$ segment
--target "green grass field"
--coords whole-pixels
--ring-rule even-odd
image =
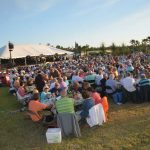
[[[65,150],[131,150],[150,150],[150,103],[138,104],[133,104],[129,103],[124,105],[118,106],[112,104],[110,105],[109,118],[108,122],[102,126],[91,128],[85,125],[81,130],[82,134],[82,138],[69,138],[63,139],[62,144],[47,144],[45,134],[46,131],[44,131],[42,126],[38,126],[29,119],[25,118],[25,112],[14,112],[20,107],[15,97],[8,95],[8,88],[0,88],[0,150],[58,150],[56,149]]]

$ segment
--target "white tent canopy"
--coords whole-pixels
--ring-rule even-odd
[[[73,52],[65,51],[66,50],[57,49],[57,48],[44,45],[14,45],[14,48],[12,52],[11,51],[12,58],[23,58],[29,55],[30,56],[38,56],[42,54],[45,55],[55,55],[56,53],[60,55],[64,54],[68,54],[69,55],[73,54]],[[3,59],[8,59],[10,58],[10,54],[8,46],[9,45],[5,46],[4,46],[0,48],[0,58]]]

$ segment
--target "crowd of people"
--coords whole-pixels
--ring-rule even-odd
[[[89,114],[89,109],[96,105],[100,103],[104,106],[105,115],[107,115],[108,105],[107,98],[113,101],[116,105],[120,105],[129,102],[137,103],[150,102],[150,63],[149,56],[143,53],[134,53],[127,56],[114,56],[110,55],[81,57],[73,59],[65,60],[60,61],[51,63],[47,63],[44,65],[38,65],[21,67],[17,67],[9,71],[10,87],[10,93],[16,95],[21,103],[24,105],[27,105],[28,109],[37,112],[42,110],[48,108],[54,113],[60,113],[64,112],[73,113],[77,112],[79,120],[83,123]],[[32,114],[31,117],[33,121],[38,121],[41,119],[40,115],[36,115]]]

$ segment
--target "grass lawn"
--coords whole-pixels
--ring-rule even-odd
[[[150,150],[150,103],[138,104],[133,104],[129,103],[121,106],[117,106],[113,104],[110,105],[109,118],[108,122],[102,126],[91,128],[84,126],[81,130],[82,134],[82,138],[69,138],[63,139],[62,144],[50,144],[52,145],[47,144],[45,134],[42,127],[37,127],[37,125],[33,123],[30,119],[26,119],[25,112],[13,112],[20,107],[15,97],[8,95],[8,88],[0,88],[0,150],[58,150],[56,149],[65,150],[130,150],[128,149],[135,150]]]

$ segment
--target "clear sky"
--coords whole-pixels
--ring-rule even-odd
[[[102,41],[107,45],[111,44],[113,41],[117,44],[125,43],[128,44],[131,39],[135,39],[139,40],[145,38],[150,35],[150,0],[0,0],[0,47],[6,44],[10,41],[16,44],[36,44],[40,43],[44,44],[49,43],[55,46],[59,44],[63,46],[74,46],[75,41],[82,45],[87,44],[91,46],[99,46]]]

